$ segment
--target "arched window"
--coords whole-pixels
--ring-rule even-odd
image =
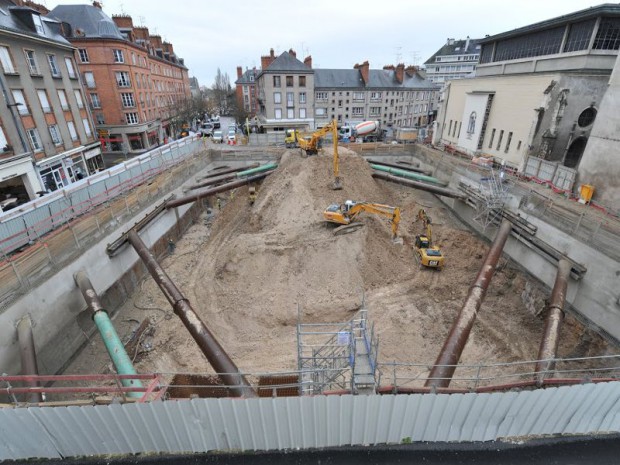
[[[568,149],[564,162],[564,166],[571,168],[576,168],[584,151],[587,142],[587,138],[583,137],[577,137],[571,144]]]
[[[469,120],[467,132],[468,134],[472,134],[475,132],[476,116],[476,112],[472,112],[469,117]]]

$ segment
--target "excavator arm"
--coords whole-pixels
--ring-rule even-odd
[[[397,237],[400,218],[400,208],[381,204],[361,202],[355,204],[350,210],[350,216],[355,217],[362,211],[368,213],[384,216],[390,219],[393,238]]]
[[[332,187],[335,191],[343,188],[339,174],[338,135],[337,120],[332,120],[331,122],[322,128],[316,131],[308,138],[298,138],[298,146],[308,154],[314,154],[318,153],[318,146],[319,140],[331,132],[333,141],[333,159],[334,183]]]

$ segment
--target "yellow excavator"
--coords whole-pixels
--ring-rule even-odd
[[[317,154],[318,152],[320,140],[325,136],[331,132],[333,143],[333,160],[334,182],[332,186],[333,191],[342,189],[342,181],[339,175],[338,137],[338,129],[336,120],[332,120],[330,123],[316,131],[309,136],[305,137],[297,137],[297,145],[305,152],[306,156],[309,155]]]
[[[441,270],[445,264],[444,257],[439,247],[433,245],[432,242],[431,218],[427,215],[425,209],[420,209],[417,216],[417,219],[422,221],[425,229],[425,234],[416,235],[415,246],[416,257],[421,267],[435,268]]]
[[[364,202],[356,202],[348,199],[343,205],[331,204],[324,212],[324,217],[327,222],[343,225],[334,229],[334,234],[348,233],[363,226],[363,223],[355,222],[359,214],[363,212],[385,216],[389,218],[391,225],[393,240],[397,242],[397,236],[400,219],[400,208],[381,204]]]

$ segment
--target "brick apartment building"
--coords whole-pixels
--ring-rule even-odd
[[[243,72],[242,67],[238,66],[237,68],[236,93],[237,106],[245,111],[249,117],[254,117],[258,110],[258,104],[256,88],[256,82],[259,72],[256,68],[249,69]]]
[[[166,142],[170,136],[176,137],[180,129],[175,119],[177,104],[191,97],[188,69],[184,66],[184,60],[175,55],[172,44],[161,40],[160,36],[150,34],[148,28],[134,26],[131,16],[120,15],[109,18],[102,10],[98,1],[91,5],[59,5],[49,14],[71,26],[67,38],[77,49],[76,56],[98,133],[106,154],[113,156],[136,155]]]
[[[71,44],[62,36],[62,23],[45,16],[48,11],[45,7],[26,1],[13,2],[8,0],[0,0],[0,85],[5,101],[0,107],[0,208],[4,210],[35,198],[40,191],[55,190],[77,181],[102,167],[100,144],[95,136],[93,124],[80,82]]]

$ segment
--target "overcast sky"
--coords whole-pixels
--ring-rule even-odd
[[[175,53],[183,58],[191,76],[197,77],[201,86],[212,86],[218,68],[229,75],[232,86],[236,78],[236,66],[260,68],[260,55],[268,55],[271,47],[277,55],[293,47],[301,61],[308,54],[312,55],[314,67],[347,69],[368,59],[371,69],[381,69],[384,65],[401,63],[421,65],[446,42],[447,37],[458,39],[478,38],[503,32],[570,13],[602,3],[585,0],[526,0],[507,2],[500,0],[447,0],[422,2],[414,0],[357,0],[316,0],[312,1],[278,0],[189,1],[185,0],[102,0],[103,10],[108,16],[124,13],[132,16],[134,25],[143,25],[173,44]],[[58,4],[87,4],[82,0],[39,0],[51,10]]]

